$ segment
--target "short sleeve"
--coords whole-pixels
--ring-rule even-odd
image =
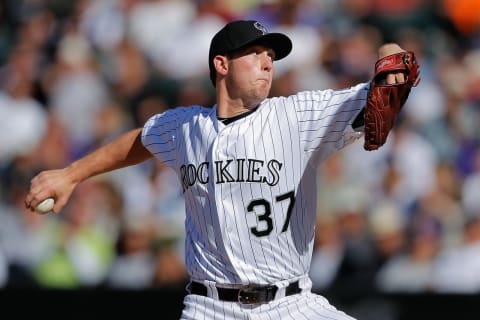
[[[175,108],[153,116],[145,123],[142,132],[142,142],[145,147],[158,159],[170,166],[172,166],[176,159],[176,138],[178,122]]]

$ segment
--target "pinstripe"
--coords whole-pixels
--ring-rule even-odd
[[[297,309],[299,314],[301,315],[307,320],[312,319],[306,315],[303,311],[304,309],[305,311],[305,306],[308,306],[308,304],[302,304],[302,305],[300,308],[298,301],[295,305]]]
[[[255,145],[256,147],[255,140],[253,140],[253,139],[255,135],[255,127],[256,129],[255,123],[253,118],[248,118],[249,125],[252,129],[252,141],[248,142],[247,143],[247,139],[245,139],[245,150],[247,150],[248,145],[252,145],[253,147],[254,154],[253,158],[257,158],[257,155]],[[254,185],[253,184],[249,184],[250,195],[250,199],[246,201],[248,202],[255,199],[262,198],[263,198],[263,195],[258,195],[253,189]],[[254,249],[259,245],[255,243],[258,239],[254,236],[249,238],[252,249],[252,253],[253,252],[257,251]],[[261,265],[265,265],[265,260],[266,262],[264,247],[260,245],[261,252],[260,263]],[[269,265],[267,265],[268,269],[268,273],[272,273]],[[248,283],[252,282],[249,278]],[[256,214],[254,213],[248,213],[254,215]]]
[[[272,320],[272,314],[271,313],[267,313],[268,318],[271,320]]]
[[[317,306],[313,307],[311,307],[313,306],[309,303],[305,305],[306,307],[310,312],[310,314],[314,314],[318,317],[315,318],[319,318],[321,317],[325,319],[338,319],[338,317],[331,317],[317,310],[321,310],[323,311],[326,309],[322,308],[317,308]],[[314,301],[313,301],[311,302],[316,302]]]
[[[277,154],[273,138],[275,135],[272,131],[272,126],[275,126],[274,130],[281,132],[278,127],[278,120],[275,124],[271,119],[270,115],[274,112],[273,108],[269,108],[266,116],[267,120],[267,124],[270,135],[266,135],[262,141],[265,149],[265,140],[269,138],[271,139],[270,145],[272,146],[274,158],[277,158]],[[278,248],[281,248],[280,253],[281,257],[280,261],[286,263],[291,255],[284,256],[284,248],[290,250],[289,246],[282,244],[282,241],[285,237],[280,236],[276,238],[278,246]],[[270,189],[270,196],[273,200],[274,196],[275,198],[274,191],[277,195],[280,188],[276,186]],[[286,270],[285,266],[279,266],[279,262],[275,261],[278,270]],[[279,223],[275,223],[275,232],[279,235]],[[285,154],[284,152],[283,141],[279,146],[282,150],[283,159]],[[283,272],[282,277],[286,279],[289,275],[285,272]],[[282,202],[282,212],[285,212],[286,217],[286,211]],[[280,139],[283,140],[281,133],[280,135]],[[285,217],[282,217],[282,221],[284,221]]]
[[[231,310],[230,311],[233,316],[233,319],[237,319],[238,317],[237,313],[235,313],[234,307],[233,303],[231,306]]]
[[[244,250],[243,245],[243,240],[242,242],[239,226],[237,222],[238,219],[231,219],[233,224],[235,224],[236,235],[238,240],[234,241],[239,244],[240,250],[240,252],[243,260],[247,261]],[[234,198],[234,194],[231,189],[233,189],[231,185],[226,186],[230,189],[230,190],[231,191],[226,193],[230,195],[231,202],[234,203],[235,199]],[[243,212],[237,212],[236,208],[234,206],[233,209],[233,216],[236,217],[240,214],[243,214]],[[242,266],[242,272],[244,275],[244,277],[248,277],[246,275],[246,271],[245,271]],[[225,222],[228,223],[228,220]],[[229,130],[233,130],[232,128]],[[223,190],[224,186],[222,186]]]
[[[263,257],[263,262],[262,264],[267,266],[269,274],[271,274],[272,270],[267,260],[265,253],[264,246],[260,245]],[[251,195],[251,199],[258,199],[258,192],[257,194],[252,190],[255,186],[252,184],[250,184]],[[258,158],[255,141],[256,140],[252,140],[251,143],[253,146],[254,154],[254,158]],[[254,125],[250,127],[252,127],[252,138],[255,137],[256,126]],[[263,198],[263,191],[264,190],[260,189],[260,198]],[[251,121],[253,122],[253,118]],[[254,240],[258,240],[256,239],[254,238]]]
[[[250,245],[250,249],[251,253],[250,254],[253,258],[254,263],[258,266],[258,262],[255,254],[254,253],[255,250],[254,249],[252,243],[252,239],[253,235],[249,232],[248,233],[248,242]],[[247,188],[242,185],[240,188],[241,193],[242,197],[242,203],[247,203],[247,202],[244,196],[244,188]],[[243,143],[243,148],[245,151],[247,147],[246,142],[247,141],[243,140],[244,144]],[[244,215],[245,225],[248,225],[247,221],[247,217],[245,213]],[[251,187],[252,186],[248,185],[248,187],[251,195]],[[238,129],[240,133],[240,125],[238,128]],[[252,198],[251,196],[250,199]]]
[[[284,315],[280,312],[280,308],[274,308],[274,311],[278,314],[278,318],[275,319],[282,319],[283,316],[284,318]]]
[[[267,146],[265,145],[265,141],[268,137],[268,135],[264,135],[264,139],[261,140],[262,146],[263,146],[264,154],[263,158],[268,160],[267,150]],[[264,120],[260,111],[259,116],[262,126],[265,121],[265,128],[266,126],[271,133],[271,127],[268,118]],[[279,248],[280,248],[279,237],[274,237],[270,239],[269,244],[272,248],[269,250],[274,251],[272,241],[276,241]],[[274,253],[273,258],[274,269],[282,270],[278,264],[276,255]],[[274,229],[275,234],[278,234],[278,223],[279,219],[275,219]],[[275,197],[274,193],[273,188],[269,188],[270,199],[274,199]],[[272,140],[271,149],[273,152],[273,158],[275,158],[275,146]],[[283,254],[281,249],[280,253],[283,261]],[[274,209],[273,215],[276,216],[275,211]],[[285,277],[284,273],[281,277]]]
[[[199,221],[200,217],[193,215],[186,214],[186,227],[187,231],[186,233],[187,237],[186,241],[190,241],[192,244],[190,245],[186,245],[187,250],[193,247],[193,241],[194,242],[198,241],[200,237],[196,234],[199,232],[202,232],[202,225]],[[198,208],[195,202],[190,196],[185,196],[187,208],[192,207],[197,213]],[[181,143],[178,144],[179,154],[186,154],[186,150],[187,146],[183,138]],[[194,260],[195,256],[190,254],[187,252],[186,256],[192,258],[187,260],[187,266],[190,262],[195,269],[195,272],[197,268]],[[186,160],[184,155],[181,160],[183,162]],[[197,229],[194,229],[194,226],[201,226]],[[179,133],[178,136],[182,137],[184,136]],[[181,132],[181,127],[177,129]],[[178,168],[179,163],[175,164]],[[193,224],[190,220],[194,220]],[[196,122],[198,123],[198,119]]]
[[[241,235],[239,226],[237,222],[241,219],[239,218],[235,220],[235,225],[237,232],[238,241],[240,244],[242,250],[242,254],[245,261],[247,261],[247,257],[243,247],[243,240]],[[251,256],[254,260],[256,264],[257,263],[256,259],[255,254],[251,254],[253,253],[253,248],[251,245],[251,237],[252,237],[251,233],[247,233],[248,235],[248,241],[250,244],[250,252],[252,252],[247,256]],[[235,217],[240,217],[238,216],[243,215],[243,220],[245,221],[245,225],[247,225],[247,219],[244,211],[239,210],[238,212],[234,212]],[[238,149],[238,145],[236,143],[235,148],[235,152],[240,155],[245,153]],[[243,189],[240,185],[240,190],[242,201],[240,202],[245,203],[245,199],[243,197]],[[237,140],[240,135],[240,126],[237,126],[236,136]],[[232,191],[231,196],[232,203],[236,202],[235,201]],[[245,248],[246,251],[248,249],[246,248]],[[232,129],[230,130],[233,130],[233,126]],[[245,270],[244,273],[246,273]],[[244,147],[245,149],[245,144]]]
[[[212,299],[211,301],[212,307],[209,309],[213,311],[213,320],[216,320],[217,310],[220,310],[218,309],[222,308],[222,303],[214,303],[216,302]],[[207,318],[206,315],[205,318]]]
[[[212,144],[212,142],[215,138],[215,136],[217,133],[214,129],[213,123],[212,122],[212,126],[207,137],[208,142],[205,147],[206,147],[205,153],[207,158],[207,155],[211,152],[213,152],[213,150],[209,150],[209,148]],[[209,213],[204,213],[210,218],[210,225],[213,225],[214,217],[215,212],[214,212],[212,204],[213,199],[211,197],[207,197],[206,200],[208,203],[208,208],[210,209],[205,211]],[[219,248],[220,246],[216,237],[214,239],[216,248]],[[213,119],[214,113],[215,112],[211,112],[210,115],[209,119],[213,122],[212,117]],[[205,232],[205,236],[208,240],[208,231],[206,227]],[[214,277],[213,281],[217,281],[219,280],[215,274]],[[197,210],[196,212],[202,212],[198,210]],[[201,128],[198,129],[201,130]]]
[[[285,119],[285,122],[287,122],[286,128],[289,134],[285,138],[289,138],[287,142],[284,142],[284,136],[283,131],[279,127],[280,136],[282,143],[281,143],[284,160],[288,157],[286,155],[287,151],[284,146],[288,145],[293,146],[297,145],[293,139],[294,136],[291,131],[292,129],[298,127],[289,121],[289,113],[287,109],[289,106],[285,104],[285,101],[282,101],[281,108],[286,110],[280,110],[280,114],[277,112],[279,108],[275,108],[277,119]],[[294,184],[295,181],[297,181],[295,168],[293,166],[294,170],[285,170],[285,180],[287,184]],[[292,163],[295,163],[294,154],[296,154],[301,157],[302,152],[290,152],[290,158]],[[289,249],[295,247],[292,231],[289,231],[292,236],[290,237],[291,241]],[[302,260],[300,255],[298,255],[298,265],[302,265]],[[298,215],[298,214],[294,216],[297,219],[303,219],[303,214]],[[299,191],[296,187],[294,191],[296,196],[300,190]],[[287,174],[291,174],[292,176],[289,181]],[[303,212],[303,208],[300,206],[300,213]],[[292,255],[292,251],[289,250],[291,257],[296,255]],[[301,159],[299,159],[296,163],[301,163]],[[297,115],[294,111],[292,115]],[[298,209],[295,213],[299,213]],[[278,122],[280,126],[280,121],[278,121]],[[292,220],[290,223],[292,224]]]
[[[197,308],[198,304],[197,303],[193,305],[194,310],[193,311],[193,318],[196,319],[197,319]],[[205,320],[205,314],[203,314],[203,319]]]
[[[300,139],[301,135],[301,131],[300,121],[298,117],[298,113],[299,107],[295,100],[292,100],[292,105],[295,109],[292,115],[292,119],[288,124],[288,129],[290,133],[290,138],[292,135],[291,128],[296,128],[296,133],[299,139],[298,144],[297,143],[298,148],[297,153],[299,157],[303,154],[302,149],[302,144]],[[306,212],[305,208],[305,204],[303,201],[299,201],[300,209],[300,213]],[[299,255],[299,259],[303,265],[303,269],[304,271],[307,263],[304,257],[302,260],[302,256]],[[297,191],[296,189],[297,194],[303,194],[301,183],[298,186]],[[301,242],[301,247],[306,247],[307,240],[304,236],[304,241]],[[298,219],[301,219],[302,224],[305,226],[304,217],[302,213]],[[298,163],[302,163],[302,167],[307,161],[304,159],[299,159]],[[296,181],[301,179],[295,177],[295,171],[293,171],[293,176],[294,174],[293,180]],[[288,108],[288,104],[287,106],[285,100],[283,103],[283,108]],[[296,234],[302,234],[299,229]],[[292,162],[293,160],[293,156],[294,152],[292,152]],[[295,144],[291,143],[292,147]],[[298,175],[302,175],[299,172]],[[304,199],[301,196],[300,199]],[[308,261],[311,258],[307,258]],[[288,117],[286,117],[288,122]],[[296,123],[298,125],[293,125]]]
[[[189,215],[187,215],[187,220],[190,216],[190,218],[195,221],[193,225],[189,225],[188,228],[193,228],[191,227],[198,226],[194,229],[198,232],[191,233],[193,238],[188,237],[192,243],[192,245],[186,247],[188,248],[192,248],[194,243],[198,243],[203,239],[209,239],[206,237],[207,233],[206,225],[201,223],[200,221],[202,217],[192,214]],[[185,197],[189,199],[189,205],[193,208],[193,212],[201,212],[202,208],[197,205],[196,201],[194,201],[194,197],[200,195],[196,191],[198,190],[192,190],[192,194]],[[188,144],[186,144],[184,139],[180,145],[180,149],[184,147],[185,152],[180,151],[181,154],[188,154],[187,152]],[[200,118],[194,120],[194,125],[199,129],[199,124]],[[195,261],[191,261],[191,263],[194,263],[195,272],[198,272],[198,263],[195,263]],[[182,158],[182,162],[185,163],[187,159],[184,155]],[[177,167],[179,167],[181,163],[177,163]],[[202,237],[201,233],[204,233],[204,236]],[[203,244],[208,246],[208,243]],[[187,222],[191,222],[188,219]],[[188,252],[187,255],[191,255]]]
[[[336,108],[346,104],[349,103],[353,103],[358,106],[359,102],[363,102],[366,100],[363,98],[356,98],[354,99],[349,99],[345,101],[341,101],[334,103],[330,103],[327,105],[321,110],[323,113],[327,113],[327,115],[320,119],[316,119],[306,120],[304,121],[312,121],[323,120],[329,117],[333,116],[337,113]],[[314,111],[319,112],[320,110],[317,108],[312,107],[312,109],[309,109],[299,110],[300,113],[305,112],[310,112]],[[310,102],[315,105],[315,100],[301,99],[297,99],[301,102]],[[327,111],[331,111],[333,113],[328,114]],[[346,110],[342,112],[348,112],[348,110]],[[326,100],[324,101],[328,101],[330,100]]]
[[[290,309],[291,309],[295,308],[298,312],[300,314],[305,317],[303,319],[310,320],[304,316],[304,315],[300,313],[300,309],[298,305],[298,301],[299,297],[295,297],[295,298],[291,300],[293,300],[291,304],[289,304],[287,308],[288,308],[291,320],[292,319],[296,319],[300,320],[297,313],[291,311]]]
[[[239,241],[235,241],[239,244],[242,256],[242,260],[246,260],[241,239],[241,235],[240,234],[239,229],[236,218],[234,218],[230,220],[235,224],[235,226],[236,230]],[[230,188],[230,192],[227,192],[223,191],[224,186],[223,185],[221,186],[222,190],[222,194],[228,194],[230,195],[231,203],[234,203],[235,201],[233,192],[231,190],[232,186],[228,184],[228,188]],[[237,218],[237,214],[241,214],[236,212],[235,207],[233,209],[233,216]],[[225,223],[226,227],[228,227],[227,225],[229,221],[226,215],[225,216]],[[245,279],[247,276],[245,270],[243,270],[243,267],[239,269],[241,269],[243,274],[244,274]],[[232,127],[224,129],[230,131],[230,132],[234,131]],[[230,135],[228,135],[227,142],[227,146],[229,145],[229,141]],[[227,231],[225,233],[229,235],[231,234]],[[233,246],[232,251],[236,248]],[[238,139],[238,135],[234,139]],[[230,243],[232,242],[231,240]]]

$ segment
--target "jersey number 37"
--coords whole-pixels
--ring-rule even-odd
[[[247,207],[247,212],[256,212],[255,207],[263,206],[262,214],[257,216],[257,222],[265,222],[266,227],[262,227],[260,231],[258,226],[250,228],[252,234],[258,237],[268,236],[273,230],[274,226],[273,221],[271,215],[271,203],[264,199],[257,199],[251,201]],[[282,233],[286,231],[288,228],[291,216],[295,202],[295,195],[293,190],[284,194],[275,197],[275,202],[289,201],[286,217],[281,230]]]

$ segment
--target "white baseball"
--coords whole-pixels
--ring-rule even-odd
[[[48,198],[39,203],[35,209],[37,213],[44,214],[51,212],[54,206],[54,199],[52,198]]]

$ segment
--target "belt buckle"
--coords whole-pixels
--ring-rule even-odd
[[[255,304],[260,302],[260,298],[259,295],[260,291],[262,288],[257,286],[251,285],[246,285],[248,286],[241,287],[238,291],[238,302],[242,304]]]

